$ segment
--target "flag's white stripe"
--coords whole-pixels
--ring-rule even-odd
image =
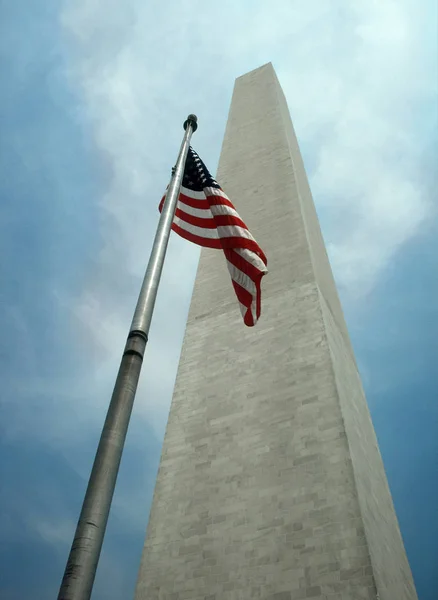
[[[230,201],[228,197],[222,189],[213,187],[205,187],[204,190],[205,194],[208,195],[219,196],[224,198],[229,201]]]
[[[195,226],[182,219],[175,215],[174,224],[191,234],[199,237],[211,239],[219,239],[219,236],[217,228],[213,229],[209,229]]]
[[[252,298],[251,305],[248,307],[245,307],[245,310],[242,309],[243,304],[239,302],[241,309],[242,315],[245,316],[247,308],[251,311],[252,316],[254,324],[257,320],[257,288],[254,282],[248,275],[244,273],[233,264],[227,260],[227,265],[231,276],[233,280],[237,283],[244,289],[250,293]]]
[[[252,240],[254,239],[248,230],[238,226],[218,226],[217,228],[220,238],[238,238],[238,237],[247,239]]]
[[[212,219],[213,215],[206,201],[206,208],[204,209],[196,208],[189,206],[183,202],[178,201],[177,208],[189,215],[200,218],[207,219]]]
[[[206,194],[202,191],[194,191],[190,189],[183,186],[182,185],[179,192],[191,198],[198,200],[205,200],[206,198]]]
[[[228,217],[235,217],[236,219],[240,219],[238,212],[232,208],[228,206],[224,206],[223,204],[210,206],[205,202],[207,208],[194,208],[190,206],[183,201],[178,201],[178,208],[184,212],[199,218],[204,219],[211,219],[215,216],[218,217],[224,215]]]
[[[207,201],[206,194],[218,196],[229,200],[225,193],[221,190],[217,188],[205,188],[206,193],[193,191],[189,189],[182,186],[181,189],[181,193],[195,200],[205,200],[207,206],[209,206]],[[239,215],[235,209],[225,204],[220,204],[209,207],[214,215],[228,215],[233,216],[240,219]],[[185,206],[187,206],[182,199],[181,203]],[[204,210],[202,209],[191,209],[194,210]],[[190,212],[187,209],[186,212]],[[192,214],[196,213],[189,213]]]
[[[256,303],[254,299],[253,302],[251,304],[250,309],[252,316],[253,319],[253,323],[256,323],[257,321],[256,307]]]
[[[190,206],[186,204],[182,201],[179,201],[177,207],[177,208],[186,213],[193,216],[200,218],[213,218],[213,216],[220,216],[224,215],[234,217],[240,219],[239,215],[235,210],[228,207],[224,205],[214,205],[210,208],[206,200],[206,208],[195,208]]]
[[[227,265],[230,273],[233,280],[254,297],[257,292],[256,286],[253,280],[246,274],[239,269],[229,261],[227,259]]]
[[[210,239],[227,238],[239,237],[254,240],[247,230],[237,226],[219,226],[215,229],[211,229],[195,226],[176,216],[173,222],[193,235]]]
[[[222,189],[213,187],[206,187],[201,191],[195,191],[185,187],[186,186],[181,186],[181,192],[185,195],[194,199],[200,200],[204,199],[207,195],[218,196],[230,201],[228,197]]]
[[[246,306],[239,302],[240,310],[243,318],[245,318],[248,309],[249,309],[251,313],[253,318],[253,322],[256,323],[257,321],[256,311],[255,302],[252,302],[251,306],[250,307],[246,307]]]
[[[224,215],[235,217],[239,219],[240,219],[240,217],[236,210],[233,209],[225,205],[212,205],[211,207],[211,211],[213,215],[217,216]]]
[[[253,322],[256,323],[257,321],[256,299],[253,296],[253,301],[252,301],[250,306],[248,307],[243,304],[239,301],[240,310],[243,318],[244,318],[248,309],[249,309],[251,313],[253,318]]]
[[[262,260],[256,253],[251,250],[244,248],[235,248],[234,251],[260,271],[267,273],[267,268]]]

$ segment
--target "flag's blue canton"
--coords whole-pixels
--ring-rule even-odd
[[[194,150],[190,146],[186,161],[182,185],[185,187],[194,191],[202,191],[206,187],[211,187],[220,188],[219,184],[216,181],[211,175],[203,162]]]

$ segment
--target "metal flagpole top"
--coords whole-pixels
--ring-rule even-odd
[[[193,133],[194,132],[196,131],[198,126],[197,123],[197,116],[193,114],[189,114],[186,121],[185,121],[183,125],[185,131],[187,128],[188,124],[190,124],[192,128]]]

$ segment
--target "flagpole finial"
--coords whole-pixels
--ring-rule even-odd
[[[189,122],[192,127],[192,131],[194,132],[196,131],[198,126],[197,123],[197,116],[193,114],[189,114],[186,121],[184,123],[184,129],[186,129]]]

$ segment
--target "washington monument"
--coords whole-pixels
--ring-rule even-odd
[[[244,327],[222,252],[203,248],[197,273],[136,590],[135,600],[297,600],[310,598],[334,600],[416,600],[416,594],[387,481],[302,160],[285,99],[271,63],[237,78],[224,139],[217,179],[267,255],[269,273],[262,281],[262,316],[255,327]]]

